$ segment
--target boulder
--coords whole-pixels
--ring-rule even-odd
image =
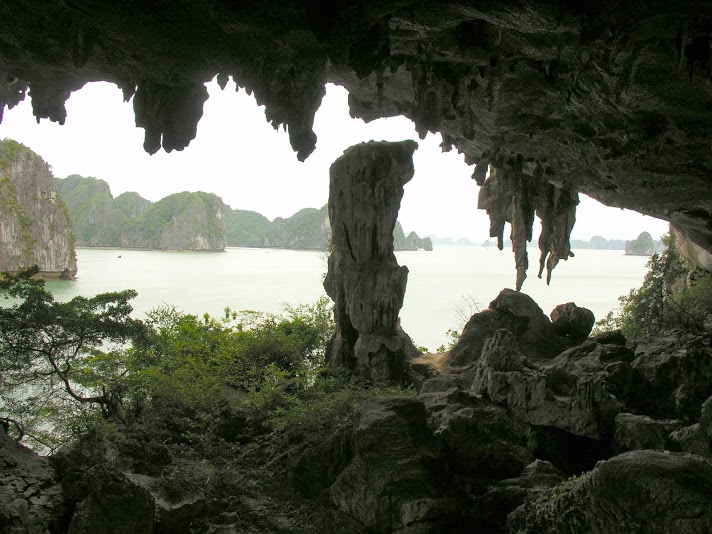
[[[681,419],[690,423],[699,421],[703,402],[708,398],[712,389],[712,337],[709,333],[696,334],[680,330],[671,330],[654,335],[646,336],[635,344],[635,358],[631,364],[635,372],[640,375],[640,384],[636,398],[629,401],[633,410],[637,413],[643,413],[657,419]]]
[[[520,351],[532,361],[546,360],[581,341],[581,339],[559,334],[550,320],[532,298],[523,293],[505,288],[489,305],[488,309],[473,315],[465,326],[459,340],[451,350],[449,360],[452,365],[459,366],[478,361],[485,343],[498,329],[509,330],[517,340]]]
[[[359,419],[353,435],[354,458],[350,464],[338,477],[329,492],[330,501],[338,509],[356,519],[371,532],[389,532],[404,528],[414,529],[418,524],[427,529],[437,528],[438,519],[455,514],[455,505],[446,495],[450,480],[438,455],[436,444],[426,422],[425,403],[413,398],[368,399],[359,406]]]
[[[571,433],[595,439],[605,439],[611,435],[614,416],[622,410],[623,404],[609,391],[608,376],[606,372],[585,372],[575,375],[560,367],[545,370],[537,368],[519,352],[517,341],[513,335],[505,330],[498,330],[485,344],[481,357],[476,364],[472,392],[486,396],[494,402],[507,407],[508,412],[513,418],[533,425],[557,427]]]
[[[613,443],[614,451],[618,453],[638,449],[656,449],[660,450],[668,448],[668,437],[671,432],[680,428],[682,422],[675,420],[665,420],[659,421],[646,416],[627,413],[620,413],[615,417]]]
[[[154,498],[146,489],[131,481],[128,477],[105,464],[100,464],[81,471],[73,471],[63,478],[62,484],[65,494],[70,499],[77,502],[69,527],[68,534],[150,534],[153,530],[155,507]]]
[[[479,479],[491,479],[495,480],[517,476],[521,473],[525,466],[535,459],[525,447],[525,427],[513,421],[507,414],[505,409],[479,397],[455,389],[448,392],[422,395],[419,397],[425,402],[428,413],[428,424],[443,451],[448,463],[457,474],[473,476]]]
[[[625,337],[620,329],[616,329],[614,330],[602,332],[594,336],[591,336],[591,341],[603,344],[609,344],[625,346],[627,342]]]
[[[594,470],[577,478],[568,480],[542,495],[535,501],[528,502],[511,514],[508,519],[509,531],[513,533],[582,534],[628,534],[634,532],[644,532],[654,534],[696,534],[710,531],[712,517],[712,462],[696,455],[647,450],[628,452],[598,464]]]
[[[712,395],[703,404],[701,410],[701,415],[699,423],[680,429],[670,434],[670,439],[675,449],[700,455],[712,459]]]
[[[20,444],[6,433],[0,425],[0,532],[7,534],[44,534],[50,531],[55,531],[62,521],[64,500],[61,485],[55,480],[55,470],[47,459],[39,456],[34,452]]]
[[[595,320],[594,314],[588,308],[578,307],[574,302],[570,302],[556,306],[550,315],[554,328],[558,335],[580,341],[586,339],[594,326]]]

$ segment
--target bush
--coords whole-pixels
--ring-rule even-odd
[[[677,253],[672,235],[662,239],[668,248],[660,254],[653,254],[647,265],[648,271],[640,288],[631,290],[628,295],[619,297],[620,307],[616,310],[609,312],[607,316],[596,323],[593,334],[620,328],[626,337],[635,338],[667,328],[674,328],[678,327],[693,330],[705,329],[705,323],[712,314],[712,280],[709,274],[700,276],[697,280],[687,283],[688,268]]]

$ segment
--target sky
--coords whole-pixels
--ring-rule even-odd
[[[152,202],[179,191],[203,191],[215,193],[232,208],[257,211],[270,219],[290,216],[302,208],[323,206],[328,200],[329,167],[349,146],[369,140],[397,141],[407,139],[418,140],[419,147],[414,156],[415,176],[406,186],[399,217],[406,232],[415,231],[421,236],[466,237],[478,244],[489,238],[489,222],[485,212],[476,209],[478,189],[471,176],[473,170],[456,151],[441,153],[441,136],[430,134],[423,140],[418,139],[412,123],[403,117],[383,119],[367,123],[349,116],[346,89],[330,84],[315,119],[314,129],[318,137],[316,151],[303,163],[299,162],[289,144],[288,134],[282,129],[275,130],[265,121],[264,110],[243,90],[236,91],[232,80],[223,92],[214,81],[207,85],[210,97],[205,104],[196,139],[184,151],[149,155],[143,151],[143,129],[135,127],[132,102],[123,102],[122,93],[116,86],[104,82],[88,84],[67,101],[67,120],[63,126],[43,120],[39,125],[31,114],[30,98],[5,113],[0,129],[0,138],[12,138],[28,146],[52,166],[54,175],[60,178],[76,174],[104,179],[115,197],[126,191],[135,191]],[[633,239],[646,230],[656,239],[667,231],[667,223],[632,211],[606,207],[582,194],[572,238],[589,240],[595,234],[611,239]]]

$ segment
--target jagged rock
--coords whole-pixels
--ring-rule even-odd
[[[646,337],[635,343],[635,358],[632,364],[633,369],[641,376],[636,398],[629,401],[637,413],[643,413],[657,419],[680,419],[691,422],[699,421],[700,409],[712,389],[712,337],[708,334],[695,334],[678,330],[673,330]]]
[[[623,409],[623,403],[609,391],[608,372],[585,372],[575,375],[565,368],[566,357],[560,362],[553,362],[548,368],[540,370],[521,354],[515,337],[507,330],[498,330],[485,344],[477,364],[472,389],[474,393],[485,395],[494,402],[506,406],[508,411],[514,418],[533,425],[555,427],[577,435],[598,439],[606,439],[611,433],[614,416]]]
[[[412,154],[418,145],[411,140],[398,143],[370,142],[350,147],[330,168],[329,217],[332,230],[333,251],[329,258],[327,275],[324,284],[327,293],[335,303],[334,315],[337,329],[328,349],[329,364],[336,369],[344,369],[363,380],[378,382],[410,382],[405,361],[417,353],[412,341],[400,328],[398,314],[402,306],[408,272],[407,267],[399,266],[393,252],[393,232],[404,186],[413,176]]]
[[[701,410],[701,415],[699,423],[680,429],[670,434],[669,439],[671,443],[671,447],[681,451],[700,455],[712,459],[712,395],[703,404]]]
[[[646,416],[627,413],[621,413],[616,416],[614,423],[615,427],[613,441],[614,452],[618,453],[640,449],[655,449],[662,450],[668,448],[668,435],[681,426],[681,422],[676,420],[665,420],[659,421]]]
[[[230,75],[265,107],[265,117],[276,127],[285,125],[298,158],[303,160],[316,146],[313,120],[328,81],[348,88],[351,115],[367,120],[402,114],[414,121],[417,133],[441,132],[445,151],[456,147],[475,168],[473,176],[484,189],[497,189],[493,204],[485,202],[501,235],[502,220],[511,220],[520,286],[527,261],[525,243],[536,215],[542,219],[541,262],[551,268],[571,254],[568,239],[574,220],[577,191],[584,192],[608,205],[633,209],[669,220],[705,250],[712,250],[712,209],[709,198],[709,124],[712,120],[707,87],[712,76],[709,59],[711,7],[697,1],[620,3],[603,10],[598,3],[577,4],[529,0],[514,5],[390,2],[337,3],[326,8],[313,2],[257,1],[249,5],[199,2],[182,9],[170,3],[150,2],[119,10],[94,2],[8,5],[3,12],[0,107],[17,104],[29,86],[35,115],[63,123],[67,97],[90,81],[106,80],[118,84],[127,100],[133,96],[137,123],[146,129],[146,151],[182,149],[194,135],[207,93],[203,84],[217,75],[223,88]]]
[[[0,270],[15,271],[35,264],[39,266],[41,275],[47,278],[74,278],[77,272],[77,263],[70,221],[61,201],[57,196],[53,177],[49,165],[27,147],[13,140],[0,140]]]
[[[503,408],[492,403],[457,389],[453,389],[445,392],[422,394],[418,397],[425,403],[428,416],[428,425],[442,448],[449,463],[458,474],[466,474],[480,478],[499,479],[517,476],[533,458],[525,446],[523,427],[510,419]]]
[[[542,460],[536,460],[525,467],[519,477],[503,480],[491,486],[484,495],[476,499],[476,503],[481,509],[482,523],[479,528],[485,532],[506,532],[507,516],[526,501],[534,500],[544,492],[564,481],[565,475],[549,462]]]
[[[478,360],[487,339],[500,329],[505,329],[511,332],[517,340],[519,349],[528,357],[534,359],[548,358],[556,355],[566,346],[564,340],[559,339],[550,320],[532,298],[523,293],[504,288],[489,305],[488,309],[473,315],[465,326],[459,340],[450,352],[450,362],[454,365],[463,365]]]
[[[574,302],[570,302],[556,306],[550,315],[555,330],[558,334],[578,341],[582,341],[586,339],[594,326],[595,320],[594,314],[586,308],[576,306]]]
[[[509,531],[513,533],[624,534],[635,532],[690,534],[708,532],[712,521],[712,462],[698,456],[660,451],[643,450],[628,452],[601,463],[591,472],[555,487],[534,502],[528,502],[508,516]]]
[[[426,423],[426,411],[422,401],[411,398],[392,398],[365,400],[359,407],[359,419],[353,435],[353,447],[355,455],[351,463],[339,476],[330,489],[330,501],[340,510],[355,518],[373,532],[391,532],[401,528],[415,528],[423,522],[428,531],[437,532],[438,520],[455,514],[454,502],[447,497],[448,477],[437,454],[437,447]]]
[[[69,527],[68,534],[150,534],[153,528],[155,504],[152,496],[147,490],[132,482],[128,477],[104,464],[89,467],[80,473],[74,471],[65,475],[62,484],[66,497],[77,503]]]
[[[616,329],[614,330],[602,332],[590,338],[592,341],[603,344],[609,344],[625,346],[627,342],[625,337],[620,329]]]
[[[61,485],[56,481],[55,472],[49,461],[18,443],[6,433],[0,425],[0,532],[7,534],[45,534],[58,528],[62,521],[64,502]]]

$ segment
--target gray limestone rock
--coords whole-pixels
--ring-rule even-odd
[[[14,271],[37,264],[41,275],[48,278],[74,278],[77,272],[77,263],[73,237],[67,212],[56,192],[54,180],[49,165],[27,147],[13,140],[0,140],[0,270]]]
[[[573,302],[557,305],[550,315],[554,328],[558,334],[575,340],[582,341],[588,337],[595,323],[595,318],[593,313],[586,308],[579,307]]]
[[[413,177],[412,155],[418,144],[410,140],[398,143],[370,142],[350,147],[332,166],[330,171],[329,218],[332,229],[333,251],[329,258],[327,275],[324,284],[327,293],[335,303],[336,332],[328,351],[329,364],[335,369],[343,369],[362,380],[380,383],[406,383],[410,381],[405,360],[418,353],[412,342],[399,326],[398,314],[402,306],[408,272],[407,268],[398,265],[393,250],[393,233],[404,186]]]
[[[465,326],[457,343],[450,351],[449,360],[452,365],[465,365],[479,359],[485,342],[499,329],[505,329],[512,333],[516,339],[520,351],[528,358],[533,361],[545,360],[553,357],[563,350],[577,344],[582,339],[574,339],[559,334],[550,320],[532,298],[524,293],[504,288],[489,305],[488,309],[473,315]]]
[[[68,534],[151,534],[154,525],[155,501],[150,492],[132,481],[125,475],[105,464],[100,464],[88,468],[81,472],[75,472],[63,479],[62,484],[66,494],[70,494],[77,503],[69,527]]]
[[[606,439],[611,433],[614,416],[623,409],[623,404],[610,390],[609,373],[580,371],[574,374],[555,364],[543,369],[537,368],[520,352],[515,337],[507,330],[499,330],[486,342],[475,368],[475,377],[471,388],[474,393],[485,395],[494,402],[503,405],[514,418],[534,425],[555,427],[577,435],[598,439]]]
[[[620,413],[615,418],[614,425],[613,450],[617,453],[640,449],[653,449],[662,450],[668,448],[668,436],[671,432],[680,428],[682,422],[675,420],[663,420],[659,421],[646,416],[627,413]]]
[[[671,433],[669,437],[670,441],[675,449],[704,456],[712,460],[712,395],[703,404],[701,408],[701,415],[699,423],[683,428]]]
[[[440,518],[453,515],[455,505],[446,495],[447,475],[443,470],[434,439],[426,424],[426,411],[422,401],[411,398],[391,398],[365,400],[359,407],[359,420],[353,434],[353,447],[355,455],[349,466],[339,475],[329,492],[331,503],[340,510],[355,518],[373,532],[391,532],[403,528],[415,528],[417,524],[436,525]]]
[[[641,378],[637,393],[637,398],[631,403],[636,413],[644,413],[658,419],[680,419],[693,423],[700,419],[701,407],[712,391],[712,337],[709,333],[695,334],[679,330],[673,330],[646,337],[635,343],[635,358],[631,364],[634,370]]]
[[[643,532],[651,534],[696,534],[709,532],[712,524],[712,462],[696,455],[647,450],[628,452],[598,464],[594,470],[557,486],[534,501],[530,501],[509,516],[508,524],[510,532],[518,534],[530,533],[569,534],[627,534],[633,532]]]
[[[63,513],[64,501],[60,484],[56,481],[55,472],[49,461],[18,443],[6,433],[0,425],[0,532],[7,534],[46,534],[59,526]]]

